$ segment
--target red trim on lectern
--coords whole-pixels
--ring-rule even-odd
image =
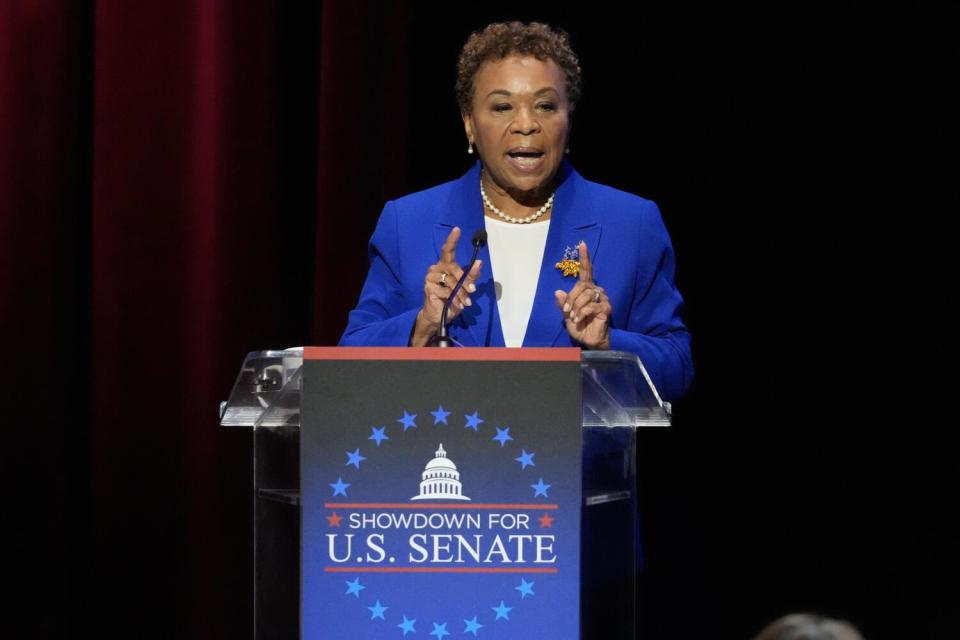
[[[558,574],[558,568],[532,567],[422,567],[372,567],[340,566],[338,567],[325,567],[323,571],[334,573],[470,573],[474,574],[483,573],[521,573]]]
[[[421,509],[455,509],[468,510],[472,509],[483,510],[494,510],[498,509],[511,510],[558,510],[558,504],[546,504],[474,503],[459,503],[455,504],[449,503],[325,503],[324,507],[330,509],[410,509],[414,510]]]
[[[411,360],[434,361],[573,361],[580,362],[580,348],[544,348],[540,347],[522,348],[470,347],[440,348],[417,347],[305,347],[303,356],[305,360]]]

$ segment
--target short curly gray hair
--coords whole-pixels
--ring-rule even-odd
[[[474,77],[484,62],[501,60],[512,54],[530,55],[542,61],[553,60],[565,74],[567,83],[566,89],[572,110],[580,99],[581,91],[581,70],[578,59],[571,47],[567,33],[561,29],[555,29],[543,23],[533,22],[527,24],[517,21],[506,23],[491,23],[480,31],[471,34],[461,51],[457,64],[456,97],[461,113],[471,113],[472,107]]]

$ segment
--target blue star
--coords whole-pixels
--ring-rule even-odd
[[[545,497],[549,497],[547,491],[552,485],[544,483],[541,476],[537,484],[530,485],[535,491],[534,497],[542,496]]]
[[[437,635],[438,640],[442,640],[443,637],[447,635],[451,635],[446,629],[447,623],[439,624],[433,622],[434,630],[428,635]]]
[[[341,495],[347,498],[346,488],[352,485],[343,482],[341,477],[339,475],[337,483],[331,483],[329,484],[334,490],[333,496]]]
[[[468,429],[472,428],[475,432],[479,430],[478,429],[479,424],[485,422],[484,420],[478,417],[478,411],[476,411],[471,415],[464,415],[464,417],[467,421],[464,428]]]
[[[403,618],[403,622],[396,626],[404,631],[403,635],[406,636],[410,632],[415,632],[414,624],[416,621],[416,619],[409,620],[404,614]]]
[[[509,612],[513,609],[510,607],[506,607],[502,599],[500,605],[492,608],[496,614],[496,620],[504,619],[509,620]]]
[[[404,414],[402,418],[401,418],[396,421],[402,423],[404,428],[404,432],[411,428],[416,428],[417,426],[415,423],[416,414],[411,415],[404,409]]]
[[[429,412],[435,417],[434,423],[435,425],[440,423],[447,424],[447,416],[452,412],[446,411],[443,409],[442,405],[439,405],[437,411]]]
[[[484,626],[477,622],[477,615],[472,620],[468,620],[464,619],[464,622],[467,626],[464,631],[464,633],[472,633],[476,638],[477,634],[477,631]]]
[[[496,426],[497,434],[492,440],[499,441],[501,448],[505,445],[506,441],[512,441],[513,439],[509,434],[509,426],[502,429]]]
[[[521,584],[514,588],[521,592],[521,597],[522,599],[529,595],[533,596],[535,594],[532,588],[534,586],[535,582],[527,582],[521,577]]]
[[[367,459],[363,456],[360,453],[359,447],[353,452],[346,452],[346,455],[348,455],[348,460],[345,466],[354,465],[358,470],[360,467],[360,462]]]
[[[372,435],[367,439],[375,440],[378,447],[379,447],[382,440],[389,439],[389,436],[385,435],[385,427],[377,428],[372,426]]]
[[[355,595],[355,597],[359,598],[359,592],[367,587],[361,585],[357,577],[353,582],[347,581],[346,582],[348,589],[345,595]]]
[[[390,607],[384,606],[383,607],[378,599],[374,606],[366,607],[372,612],[371,620],[378,618],[382,620],[385,620],[383,613]]]
[[[537,455],[534,453],[528,453],[522,448],[522,455],[514,460],[521,463],[523,470],[528,466],[535,466],[535,463],[533,461],[533,456]]]

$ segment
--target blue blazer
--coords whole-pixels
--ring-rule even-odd
[[[567,333],[560,310],[556,307],[554,290],[570,290],[576,283],[576,277],[565,277],[554,265],[563,259],[564,249],[585,240],[594,266],[594,279],[610,297],[613,313],[610,331],[610,349],[637,353],[663,399],[676,399],[688,389],[693,376],[689,334],[681,318],[682,299],[674,284],[674,250],[656,205],[649,200],[584,179],[564,160],[556,193],[536,294],[523,346],[579,346]],[[454,225],[463,231],[456,252],[457,263],[466,268],[472,252],[470,237],[484,225],[484,209],[479,190],[479,161],[459,179],[387,202],[369,244],[370,269],[357,306],[350,314],[340,345],[360,346],[406,346],[423,300],[424,277],[429,267],[439,260],[441,246]],[[504,346],[488,251],[485,246],[479,253],[484,262],[471,305],[462,311],[450,327],[450,336],[465,346]]]

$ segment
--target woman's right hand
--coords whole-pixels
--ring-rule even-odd
[[[460,227],[454,227],[448,236],[441,250],[440,260],[428,269],[424,282],[424,301],[423,306],[418,314],[410,342],[410,346],[426,346],[439,329],[441,322],[442,309],[452,290],[463,275],[463,269],[454,261],[457,243],[461,234]],[[480,272],[482,261],[478,260],[466,277],[466,281],[449,308],[447,318],[448,324],[467,306],[472,304],[469,294],[477,291],[474,283]]]

